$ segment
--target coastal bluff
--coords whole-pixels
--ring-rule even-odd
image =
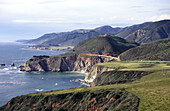
[[[98,63],[102,63],[117,60],[117,57],[123,52],[131,48],[138,46],[139,44],[121,38],[113,35],[105,35],[103,36],[99,36],[88,39],[80,43],[76,46],[70,51],[64,54],[48,57],[50,56],[35,56],[28,60],[24,65],[20,67],[22,72],[23,71],[28,72],[34,72],[32,71],[39,72],[58,72],[71,71],[75,71],[84,73],[88,73],[85,79],[86,82],[92,82],[97,75],[98,73],[102,73],[102,72],[111,70],[113,69],[105,68],[96,68],[94,65]]]
[[[98,63],[108,62],[109,61],[114,60],[114,57],[108,56],[103,56],[96,54],[91,54],[83,53],[81,54],[76,54],[68,56],[63,56],[65,57],[59,56],[51,56],[53,57],[45,56],[35,56],[33,57],[24,64],[24,67],[21,68],[21,71],[30,72],[36,71],[41,72],[57,72],[72,71],[76,71],[86,73],[90,72],[90,71],[93,66],[94,65]]]

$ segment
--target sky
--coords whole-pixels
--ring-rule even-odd
[[[165,19],[170,19],[170,0],[0,0],[0,41],[11,41],[23,39],[30,39],[39,37],[47,33],[53,33],[69,31],[76,29],[89,29],[105,25],[110,25],[113,27],[123,27],[150,21],[157,21]]]

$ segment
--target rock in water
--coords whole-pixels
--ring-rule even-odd
[[[12,62],[11,66],[13,66],[11,67],[15,66],[14,62]]]
[[[0,66],[5,66],[5,64],[0,64]]]

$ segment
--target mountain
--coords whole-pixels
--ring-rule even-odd
[[[140,43],[149,43],[151,42],[160,40],[165,39],[169,39],[170,37],[170,20],[161,20],[163,21],[154,22],[149,25],[146,25],[146,27],[138,29],[139,30],[128,30],[124,32],[122,32],[116,35],[119,36],[126,39],[134,41]]]
[[[29,40],[16,40],[16,42],[27,42],[31,40]]]
[[[76,46],[74,47],[73,51],[78,54],[79,53],[86,53],[97,54],[108,55],[117,56],[121,53],[131,48],[138,46],[138,44],[134,42],[129,41],[113,35],[104,35],[102,36],[94,37],[83,41]]]
[[[70,32],[53,33],[43,35],[42,37],[28,41],[26,42],[28,43],[37,44],[41,44],[43,46],[58,46],[56,45],[61,44],[63,46],[74,46],[78,44],[80,42],[84,40],[95,36],[109,34],[114,34],[118,32],[118,29],[114,29],[110,26],[101,26],[103,27],[99,27],[95,29],[89,30],[82,29],[74,30]]]
[[[119,56],[120,60],[157,60],[166,61],[170,61],[170,40],[162,40],[160,41],[147,44],[144,44],[140,46],[130,49],[123,53]]]
[[[150,21],[149,23],[145,23],[131,26],[123,28],[117,27],[118,28],[113,28],[110,26],[109,25],[98,27],[94,29],[82,29],[74,30],[70,32],[53,33],[46,34],[36,39],[31,40],[26,42],[26,43],[37,44],[40,46],[58,46],[59,44],[63,46],[74,46],[81,42],[82,41],[87,39],[93,37],[101,35],[107,35],[105,34],[111,35],[115,35],[122,32],[130,30],[136,30],[140,28],[142,28],[150,24]]]
[[[123,38],[124,38],[128,36],[130,34],[134,32],[139,29],[143,28],[153,23],[154,22],[145,22],[145,23],[134,25],[127,27],[124,28],[122,32],[121,30],[121,32],[116,35]]]
[[[48,33],[50,34],[46,34],[36,39],[31,39],[33,40],[26,41],[26,43],[37,44],[41,44],[45,42],[46,41],[50,40],[59,36],[61,36],[65,34],[66,33]]]

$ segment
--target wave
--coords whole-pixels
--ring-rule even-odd
[[[23,73],[25,72],[21,72],[17,67],[5,67],[7,68],[0,69],[0,73],[2,74],[6,73],[4,74],[10,74],[15,73],[13,74],[19,73]]]
[[[74,82],[76,80],[70,80],[70,82]]]
[[[45,89],[35,89],[35,91],[40,92],[44,90]]]

